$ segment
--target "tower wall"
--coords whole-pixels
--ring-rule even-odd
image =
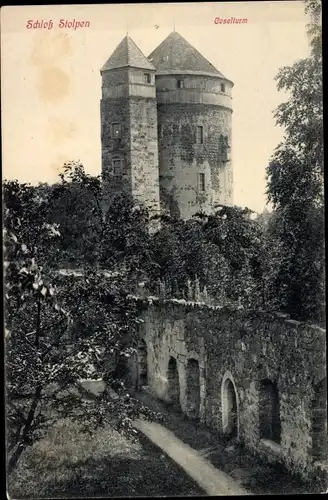
[[[160,208],[159,195],[159,175],[158,152],[157,117],[157,105],[155,99],[131,97],[129,101],[130,129],[131,145],[130,150],[131,172],[131,180],[132,194],[135,199],[145,203],[151,212],[158,213]]]
[[[131,155],[130,122],[129,100],[121,98],[115,99],[107,98],[101,100],[100,110],[101,112],[101,133],[102,155],[102,174],[104,189],[104,197],[107,201],[112,194],[122,191],[128,194],[132,194],[131,181],[131,163],[130,159]],[[120,138],[113,138],[111,128],[113,123],[120,123],[121,127],[121,134]],[[114,171],[113,161],[115,158],[122,160],[121,168],[121,172]]]
[[[225,81],[225,92],[221,92],[221,80],[192,75],[165,75],[156,78],[156,88],[157,94],[160,186],[161,202],[162,208],[169,210],[171,214],[187,219],[200,210],[209,213],[215,203],[232,204],[232,195],[233,181],[231,157],[229,152],[228,161],[222,155],[221,142],[221,136],[226,137],[230,146],[232,138],[231,133],[232,127],[231,84]],[[202,127],[203,143],[197,143],[197,127]],[[177,83],[178,79],[183,79],[184,89],[177,89]],[[200,174],[205,174],[202,180]]]
[[[157,121],[157,110],[154,72],[135,68],[122,68],[103,72],[102,77],[101,124],[102,160],[102,171],[104,187],[104,199],[107,200],[113,194],[124,191],[147,206],[152,212],[159,213],[159,183]],[[117,123],[119,127],[119,133],[116,138],[113,131]],[[150,84],[144,81],[145,73],[150,74]],[[120,159],[120,170],[116,167]]]

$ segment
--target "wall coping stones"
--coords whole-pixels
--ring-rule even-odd
[[[282,453],[282,449],[281,445],[270,440],[264,439],[260,439],[260,444],[265,450],[270,452],[272,453],[278,458],[280,457]]]
[[[260,309],[258,310],[245,310],[243,306],[237,305],[221,305],[219,304],[215,305],[204,302],[173,298],[169,299],[160,298],[156,296],[151,296],[143,297],[131,294],[127,297],[135,300],[138,302],[143,302],[150,305],[155,304],[159,306],[163,306],[169,304],[179,306],[183,306],[189,310],[196,309],[205,309],[209,312],[220,311],[221,314],[237,313],[245,313],[247,316],[247,321],[249,320],[263,317],[269,320],[277,319],[281,321],[285,324],[296,326],[305,327],[308,329],[313,330],[319,335],[326,334],[326,330],[318,325],[312,324],[302,321],[292,319],[289,315],[278,311],[268,311]]]

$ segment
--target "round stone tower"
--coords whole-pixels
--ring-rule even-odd
[[[233,182],[231,156],[231,129],[232,105],[231,90],[234,84],[224,76],[191,45],[181,35],[174,31],[151,53],[148,59],[156,68],[156,94],[157,102],[160,190],[161,208],[184,219],[189,219],[192,215],[201,210],[207,213],[211,212],[215,204],[232,204],[232,194]]]

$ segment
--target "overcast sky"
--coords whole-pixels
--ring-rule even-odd
[[[233,128],[232,151],[234,174],[234,204],[262,211],[265,205],[265,168],[274,149],[282,138],[283,130],[276,128],[272,111],[287,97],[276,89],[275,75],[281,66],[290,65],[309,54],[304,7],[302,1],[273,1],[269,2],[197,3],[192,4],[110,5],[4,7],[1,11],[3,177],[33,183],[58,181],[58,172],[65,161],[80,160],[90,174],[99,174],[101,169],[100,114],[101,79],[99,70],[127,32],[147,57],[174,28],[184,37],[229,79],[233,81]],[[57,28],[60,19],[90,21],[90,27],[76,30]],[[55,23],[52,29],[26,30],[27,20],[51,20]],[[248,18],[247,24],[214,24],[215,17],[227,18]]]

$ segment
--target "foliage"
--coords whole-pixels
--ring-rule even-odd
[[[99,259],[99,247],[98,240],[101,229],[102,220],[101,211],[101,186],[99,178],[87,175],[80,164],[70,163],[64,166],[64,171],[60,174],[61,182],[52,186],[41,186],[39,190],[52,198],[49,204],[49,223],[59,224],[61,237],[58,243],[60,263],[63,267],[70,267],[74,268],[94,265]]]
[[[133,287],[140,280],[144,279],[148,272],[151,261],[151,256],[149,252],[149,248],[151,236],[148,229],[149,219],[149,215],[147,209],[140,204],[138,204],[124,194],[114,196],[107,209],[105,220],[104,230],[101,235],[102,253],[100,265],[105,268],[121,268],[125,270]]]
[[[321,30],[320,21],[321,3],[316,0],[305,1],[306,10],[311,16],[309,31],[311,53],[308,58],[296,62],[293,66],[281,68],[277,76],[278,90],[286,90],[289,94],[288,101],[279,105],[275,114],[277,124],[285,128],[284,140],[278,145],[267,168],[267,188],[268,198],[273,204],[277,216],[270,229],[269,239],[272,244],[270,280],[271,284],[271,296],[279,299],[277,306],[284,309],[296,318],[315,321],[322,320],[322,305],[324,298],[324,240],[323,217],[323,143]]]
[[[103,201],[103,190],[100,177],[92,177],[86,173],[83,166],[76,162],[70,162],[64,165],[63,171],[60,175],[60,182],[51,186],[43,185],[33,189],[47,201],[48,211],[46,215],[48,223],[60,227],[61,238],[57,241],[58,249],[58,265],[64,268],[89,268],[96,266],[108,269],[124,269],[125,273],[136,274],[132,280],[137,278],[138,272],[142,277],[149,261],[147,250],[149,238],[148,225],[148,212],[145,207],[134,202],[130,197],[123,193],[113,196],[105,205]]]
[[[152,243],[153,260],[157,264],[153,268],[153,281],[160,278],[172,283],[176,281],[178,289],[183,290],[188,280],[199,279],[202,286],[206,286],[209,293],[212,297],[220,301],[240,302],[247,307],[253,307],[257,305],[263,305],[264,298],[263,293],[263,277],[265,257],[263,251],[264,239],[264,231],[260,224],[250,217],[251,210],[218,205],[215,213],[208,215],[200,213],[195,215],[194,219],[186,221],[167,217],[162,218],[162,228],[154,237]]]

